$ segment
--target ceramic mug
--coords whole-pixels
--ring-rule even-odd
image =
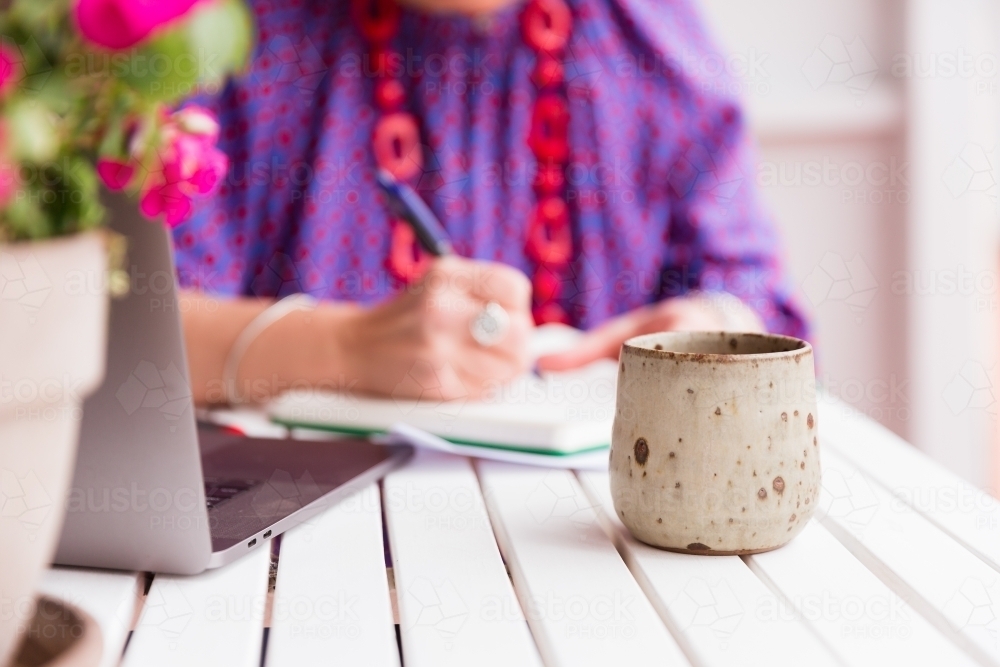
[[[808,342],[785,336],[750,333],[702,332],[670,332],[644,335],[626,341],[621,351],[610,463],[611,490],[617,515],[637,539],[654,546],[685,553],[724,555],[757,553],[783,546],[805,526],[815,510],[820,488],[820,467],[813,353]]]

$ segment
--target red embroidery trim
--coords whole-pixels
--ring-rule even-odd
[[[562,293],[564,271],[572,259],[573,245],[569,213],[565,198],[565,171],[569,156],[568,130],[569,116],[564,87],[565,73],[560,59],[571,34],[572,14],[564,0],[529,0],[520,17],[522,37],[536,54],[536,62],[531,78],[538,91],[527,141],[536,159],[537,171],[533,185],[537,198],[527,231],[526,252],[537,264],[532,278],[534,289],[533,315],[536,322],[569,322],[568,314],[558,301]],[[417,118],[405,110],[405,90],[387,64],[400,61],[389,42],[398,34],[401,12],[394,0],[352,0],[354,19],[368,43],[369,61],[376,74],[374,101],[383,116],[377,121],[372,140],[376,163],[402,181],[420,177],[423,161]],[[419,246],[414,234],[404,222],[394,219],[388,266],[394,276],[406,284],[419,279],[427,269],[429,258]]]

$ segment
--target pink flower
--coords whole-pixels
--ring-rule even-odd
[[[16,84],[19,77],[22,59],[20,53],[6,44],[0,44],[0,97],[6,95]]]
[[[78,0],[74,11],[77,25],[82,35],[91,42],[100,46],[116,50],[125,49],[135,45],[145,38],[155,29],[187,13],[200,0]]]
[[[219,132],[219,126],[216,118],[212,112],[205,108],[197,105],[190,105],[176,112],[172,116],[182,130],[188,133],[202,137],[213,143],[217,140]]]
[[[170,227],[175,227],[185,220],[190,214],[192,209],[191,199],[181,189],[178,183],[164,182],[159,185],[145,191],[140,200],[140,211],[149,218],[155,218],[163,214],[167,223]]]
[[[111,158],[98,158],[97,165],[97,173],[108,188],[113,191],[119,191],[125,188],[131,180],[135,172],[135,166],[127,162]]]
[[[214,145],[218,134],[218,123],[210,111],[196,106],[192,106],[173,114],[162,131],[163,142],[157,153],[161,169],[148,177],[141,190],[140,197],[140,209],[145,216],[152,218],[164,215],[168,225],[177,226],[191,214],[193,198],[211,195],[218,188],[228,168],[228,158]]]

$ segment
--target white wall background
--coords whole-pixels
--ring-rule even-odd
[[[987,0],[757,0],[702,0],[705,14],[737,79],[761,149],[757,179],[784,233],[790,266],[802,303],[812,312],[816,326],[821,380],[832,393],[875,418],[975,483],[988,488],[997,487],[995,367],[1000,340],[995,323],[999,307],[996,155],[1000,82],[996,6]]]

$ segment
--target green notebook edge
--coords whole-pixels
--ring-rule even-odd
[[[535,448],[506,445],[438,436],[454,444],[518,452],[557,457],[564,457],[593,452],[609,448],[610,442],[591,447],[570,452],[557,452]],[[270,416],[270,422],[289,428],[301,428],[318,431],[365,436],[387,433],[382,429],[366,429],[285,419],[279,416]]]

